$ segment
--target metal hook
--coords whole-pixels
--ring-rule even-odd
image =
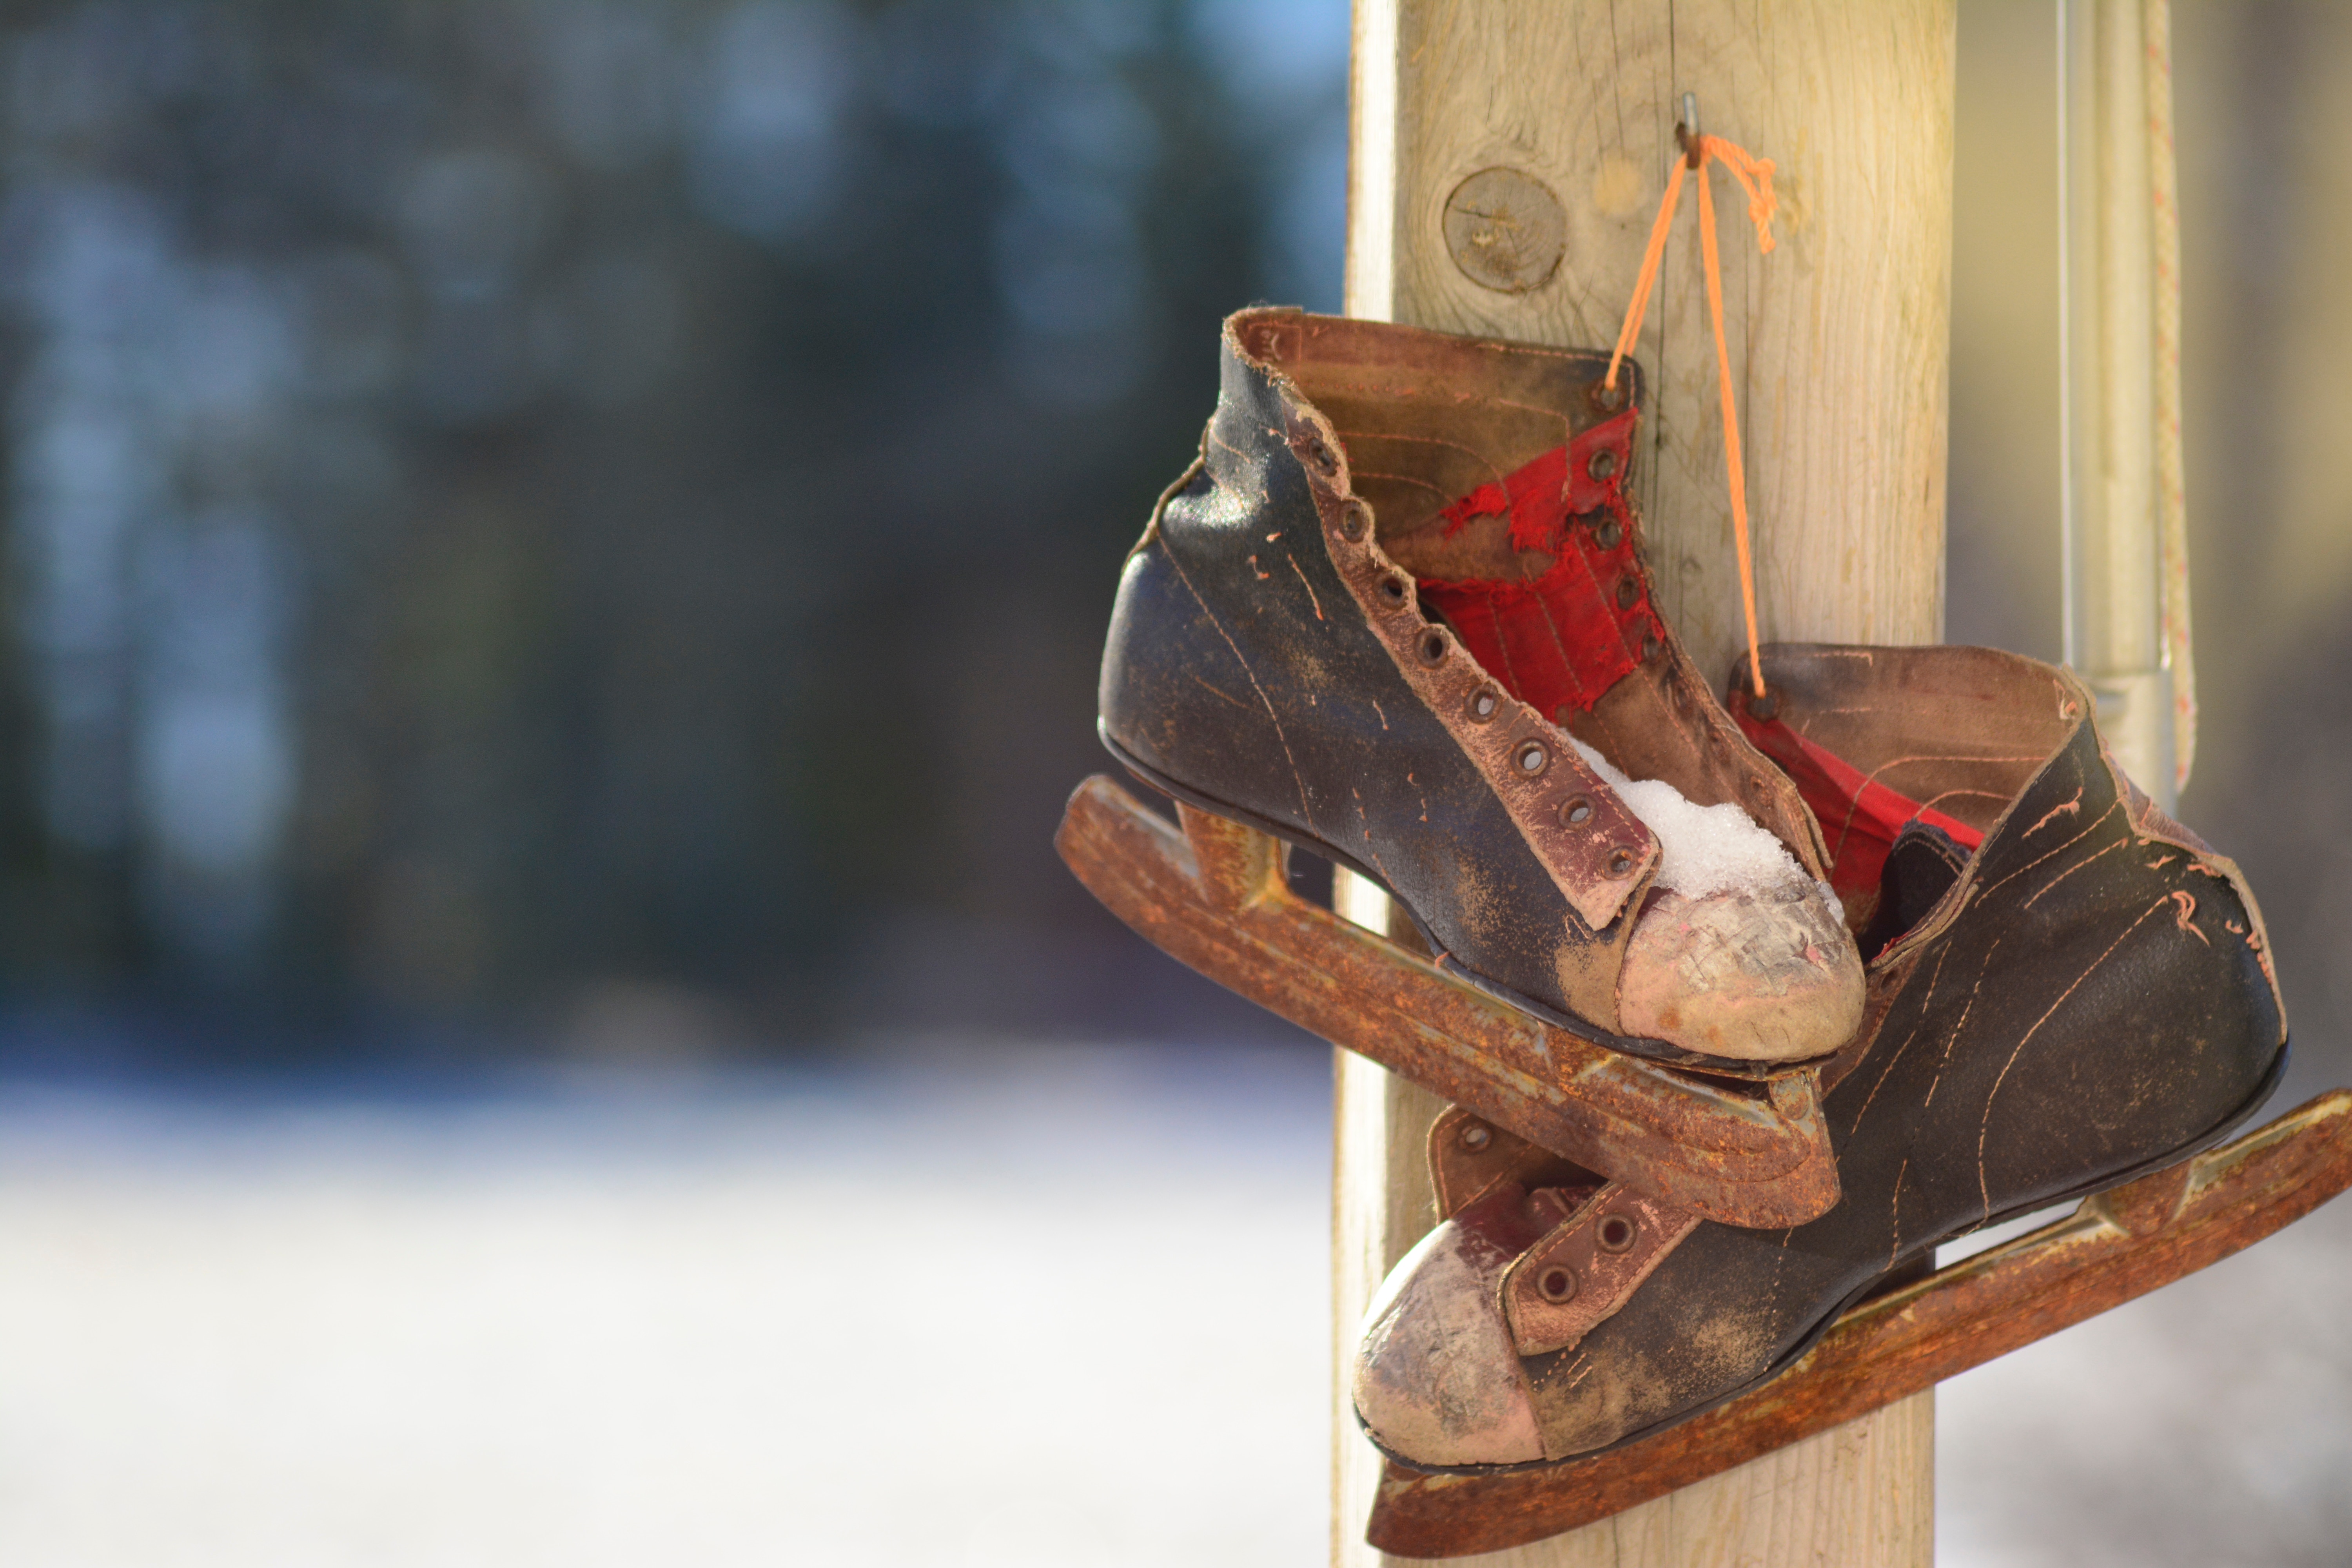
[[[1676,141],[1685,152],[1689,167],[1695,170],[1701,165],[1700,142],[1701,133],[1696,93],[1685,92],[1682,95],[1680,121],[1676,128]]]

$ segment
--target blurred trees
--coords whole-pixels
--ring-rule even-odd
[[[85,4],[17,6],[0,26],[7,158],[0,211],[10,539],[0,960],[20,984],[143,977],[465,1008],[614,974],[727,987],[835,1011],[908,1002],[910,992],[1087,984],[1023,952],[1110,951],[1111,936],[1046,846],[1062,793],[1099,761],[1091,738],[1093,667],[1111,582],[1153,496],[1187,459],[1213,396],[1215,321],[1255,296],[1336,308],[1344,142],[1345,5],[665,0]]]
[[[1345,162],[1346,0],[26,0],[0,14],[0,974],[17,993],[160,982],[170,994],[373,1001],[463,1015],[618,982],[681,985],[750,1001],[791,1037],[850,1026],[1187,1029],[1216,998],[1096,911],[1047,847],[1063,795],[1104,759],[1091,739],[1093,672],[1112,580],[1153,496],[1187,461],[1213,395],[1215,321],[1255,297],[1338,307]],[[2207,742],[2183,807],[2262,890],[2307,1073],[2327,1073],[2352,1023],[2352,906],[2338,830],[2351,749],[2345,467],[2333,262],[2352,180],[2333,150],[2352,27],[2319,0],[2232,0],[2177,11],[2192,536]],[[2046,3],[1975,0],[1962,9],[1955,315],[1951,632],[2054,655],[2054,306]]]

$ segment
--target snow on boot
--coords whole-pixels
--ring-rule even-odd
[[[1181,800],[1282,837],[1373,878],[1394,893],[1451,973],[1540,1017],[1619,1050],[1683,1066],[1748,1074],[1827,1056],[1859,1026],[1864,992],[1860,958],[1821,879],[1828,864],[1817,827],[1789,780],[1747,742],[1654,611],[1628,493],[1639,380],[1604,389],[1608,355],[1475,340],[1391,325],[1259,309],[1226,321],[1221,397],[1198,460],[1166,494],[1123,574],[1101,676],[1101,736],[1133,773]]]
[[[1988,648],[1766,647],[1760,700],[1739,671],[1730,689],[1760,745],[1787,763],[1838,846],[1841,889],[1876,875],[1867,1026],[1821,1074],[1844,1200],[1820,1218],[1786,1231],[1706,1223],[1545,1156],[1457,1208],[1399,1265],[1367,1316],[1353,1377],[1359,1419],[1389,1456],[1415,1469],[1483,1469],[1576,1458],[1649,1435],[1757,1385],[1793,1363],[1851,1303],[1958,1234],[2175,1164],[2223,1138],[2266,1100],[2286,1064],[2286,1030],[2257,906],[2236,867],[2151,805],[2116,769],[2095,731],[2091,695],[2066,671]]]

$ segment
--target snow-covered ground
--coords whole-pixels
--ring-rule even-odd
[[[918,1053],[856,1070],[689,1077],[556,1076],[460,1090],[245,1094],[0,1084],[0,1563],[14,1568],[320,1568],[338,1564],[1302,1564],[1325,1554],[1327,1072],[1313,1054],[1062,1049]],[[1939,1425],[1940,1530],[1945,1564],[2343,1563],[2352,1521],[2352,1205],[2164,1293],[1946,1385]]]

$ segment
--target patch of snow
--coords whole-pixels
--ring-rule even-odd
[[[1727,891],[1766,891],[1791,884],[1816,888],[1781,842],[1731,802],[1704,807],[1692,803],[1667,782],[1632,780],[1589,746],[1570,738],[1578,753],[1658,839],[1662,852],[1655,885],[1695,900]]]
[[[1288,1568],[1326,1552],[1330,1430],[1328,1053],[996,1048],[982,1043],[871,1066],[678,1079],[622,1074],[476,1097],[186,1100],[102,1088],[64,1098],[0,1081],[0,1563],[14,1568],[770,1568],[793,1563],[866,1568]]]

